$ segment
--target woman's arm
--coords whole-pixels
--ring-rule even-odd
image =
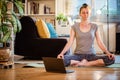
[[[102,40],[100,35],[99,28],[98,28],[96,32],[96,36],[95,34],[96,38],[96,40],[98,45],[102,50],[104,52],[108,51]]]
[[[70,37],[67,43],[62,51],[57,57],[58,58],[63,58],[64,54],[69,50],[73,43],[75,35],[75,33],[71,27],[70,36]]]
[[[97,29],[96,34],[96,40],[98,45],[102,50],[102,51],[106,53],[106,54],[110,59],[114,59],[114,55],[109,52],[103,42],[100,35],[99,29]]]

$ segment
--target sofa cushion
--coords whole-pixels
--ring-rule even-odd
[[[35,23],[35,21],[33,21],[33,19],[29,16],[24,16],[20,18],[20,22],[22,27],[22,30],[21,31],[16,33],[16,39],[20,38],[21,40],[21,38],[25,39],[28,38],[26,39],[30,38],[28,39],[35,38],[39,38],[39,37]],[[23,37],[23,35],[24,35],[24,36]]]
[[[36,21],[37,30],[40,37],[43,38],[50,38],[50,33],[46,24],[42,19],[40,19]]]
[[[55,30],[53,25],[50,23],[46,23],[50,33],[50,38],[57,38],[58,36]]]

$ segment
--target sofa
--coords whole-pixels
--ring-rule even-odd
[[[29,16],[22,16],[24,17],[20,18],[21,26],[22,24],[22,29],[21,31],[16,33],[15,37],[14,46],[14,54],[24,56],[25,59],[40,59],[41,61],[42,57],[57,57],[58,54],[62,51],[64,47],[67,42],[67,40],[63,38],[41,38],[38,34],[38,33],[35,22],[37,20],[35,20]]]

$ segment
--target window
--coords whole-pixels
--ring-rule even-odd
[[[117,22],[120,21],[120,15],[119,17],[120,13],[120,7],[119,9],[120,5],[120,0],[66,0],[66,12],[68,16],[70,16],[75,19],[78,18],[79,18],[79,9],[82,5],[83,3],[87,3],[91,8],[92,14],[91,15],[91,19],[94,20],[98,20],[98,17],[100,21],[105,22],[106,22],[108,17],[109,17],[109,21],[111,22],[115,21],[113,22]]]

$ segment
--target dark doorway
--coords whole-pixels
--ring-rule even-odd
[[[120,54],[120,23],[117,23],[116,28],[116,54]]]

